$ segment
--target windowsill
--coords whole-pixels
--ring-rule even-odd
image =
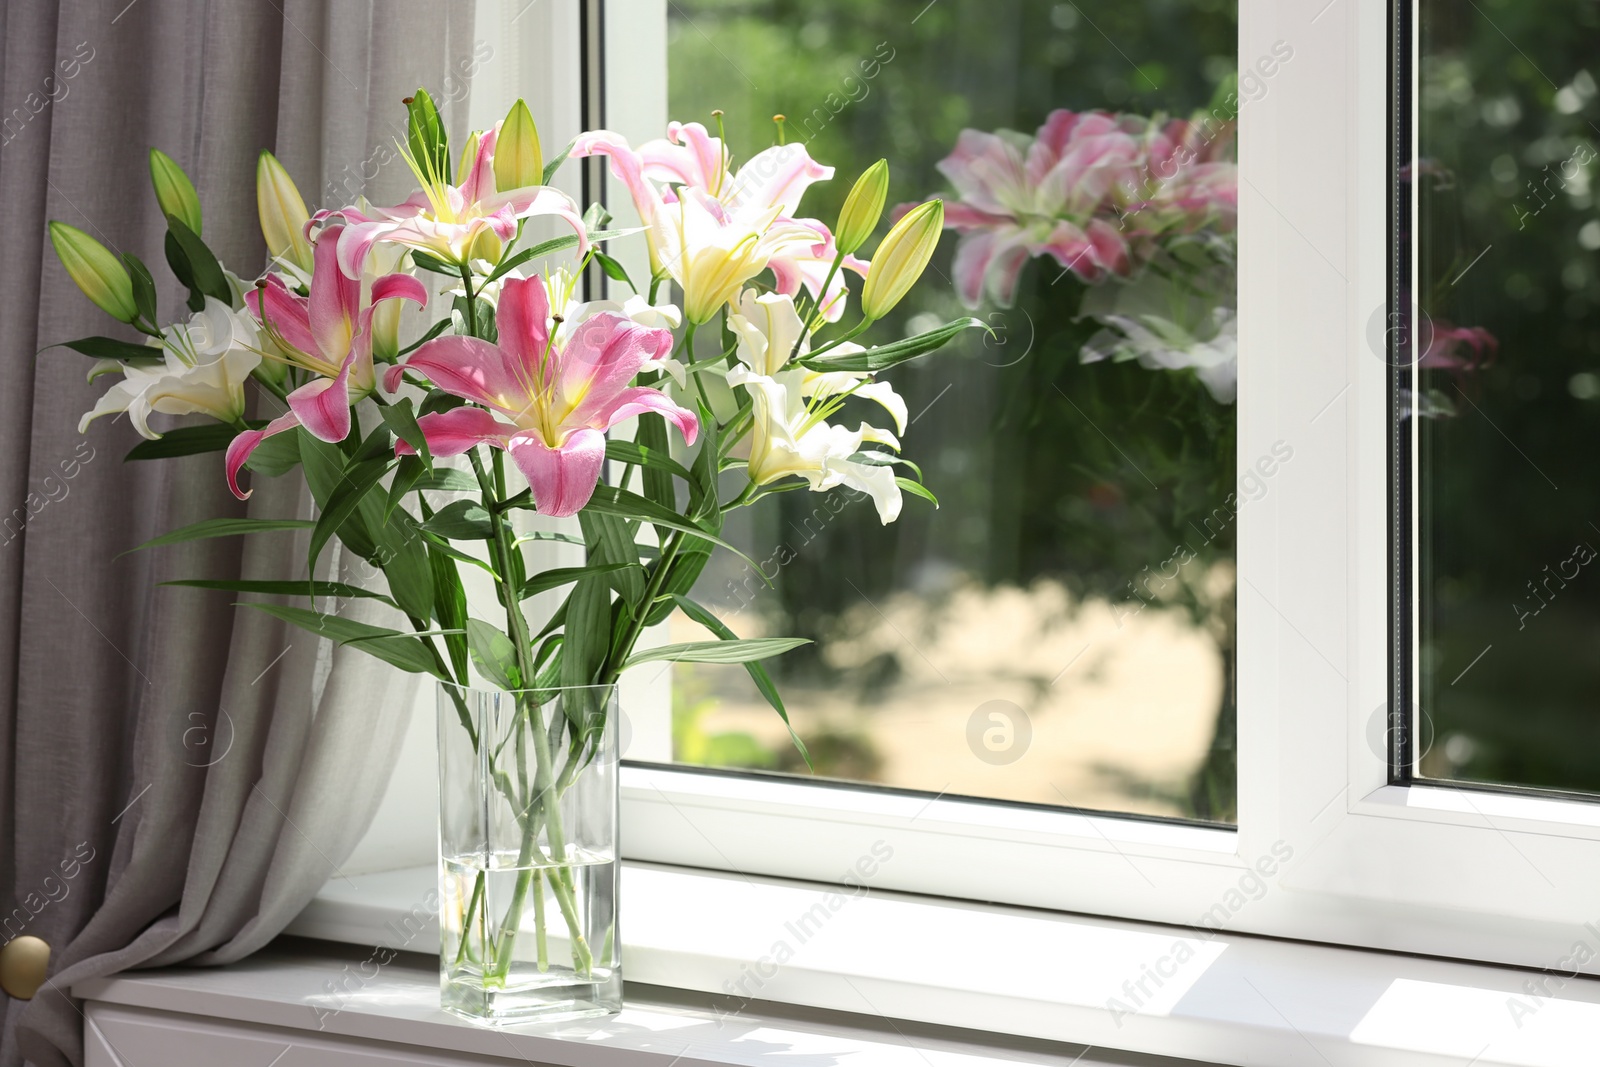
[[[1600,1033],[1600,981],[1551,977],[1506,968],[1224,933],[1207,938],[1192,930],[884,892],[835,899],[826,919],[802,928],[799,922],[819,903],[826,911],[832,887],[628,862],[622,877],[624,963],[629,982],[722,995],[743,980],[745,992],[765,1001],[1101,1048],[1266,1067],[1297,1063],[1566,1065]],[[431,920],[407,937],[403,916],[427,912],[436,872],[423,868],[334,879],[287,931],[299,936],[428,953],[437,952],[437,930]],[[1551,995],[1538,1001],[1523,986],[1542,981]],[[781,967],[760,962],[784,951],[793,954]],[[752,1011],[727,998],[719,1014]],[[1113,998],[1135,1010],[1112,1017]],[[127,975],[109,984],[147,981]]]

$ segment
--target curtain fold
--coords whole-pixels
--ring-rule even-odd
[[[146,261],[156,276],[165,320],[188,316],[161,255],[164,227],[148,184],[147,149],[161,146],[189,172],[203,201],[205,238],[226,266],[249,278],[265,263],[253,196],[256,156],[265,147],[284,161],[309,203],[399,200],[412,181],[393,144],[403,133],[402,96],[465,68],[473,52],[471,7],[414,0],[233,0],[30,0],[0,8],[0,265],[0,356],[6,371],[0,415],[0,941],[28,933],[52,945],[51,983],[27,1004],[1,999],[0,1066],[82,1064],[82,1016],[64,992],[73,982],[127,968],[181,962],[226,964],[272,939],[337,870],[371,820],[408,718],[417,681],[350,649],[338,649],[235,602],[237,595],[158,586],[173,578],[287,578],[305,575],[305,537],[285,534],[209,540],[120,555],[163,531],[216,515],[310,516],[296,478],[256,478],[248,507],[226,492],[219,453],[145,464],[121,459],[138,438],[124,418],[100,418],[80,437],[75,425],[107,383],[86,383],[87,358],[43,345],[93,334],[125,335],[71,285],[45,240],[45,220],[60,219]],[[386,623],[374,601],[339,614]],[[464,129],[464,98],[445,104],[452,130]]]

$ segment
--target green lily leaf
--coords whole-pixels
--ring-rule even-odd
[[[374,489],[394,465],[392,460],[380,457],[367,459],[355,459],[344,468],[341,479],[329,495],[313,530],[308,553],[308,573],[314,573],[317,560],[325,544],[356,512],[365,496]]]
[[[625,518],[635,519],[682,532],[724,548],[755,566],[755,561],[739,549],[673,511],[654,503],[639,495],[616,487],[601,484],[597,486],[587,508],[604,513],[615,514]]]
[[[619,516],[586,510],[579,512],[579,520],[584,536],[590,547],[588,558],[592,565],[624,564],[624,568],[608,583],[621,594],[631,613],[637,609],[645,591],[645,580],[635,540],[636,530]]]
[[[160,349],[145,345],[102,336],[92,336],[52,345],[40,350],[41,354],[51,348],[64,347],[95,359],[114,359],[131,363],[161,362],[163,358]]]
[[[522,683],[517,661],[515,644],[497,628],[480,620],[468,618],[465,625],[472,661],[484,677],[503,690],[512,691],[522,689]]]
[[[758,638],[679,643],[639,651],[630,656],[625,667],[632,667],[643,663],[660,661],[732,664],[770,658],[812,642],[808,639],[790,638]]]
[[[670,457],[667,450],[667,432],[663,418],[659,413],[647,412],[639,417],[635,441],[607,440],[606,451],[608,459],[642,467],[642,494],[654,503],[670,509],[675,509],[675,494],[672,478],[676,476],[687,482],[693,482],[689,470]]]
[[[457,681],[466,685],[469,650],[465,630],[468,608],[458,569],[446,554],[429,544],[427,548],[433,580],[435,602],[434,617],[442,629],[458,631],[445,636],[444,641]]]
[[[517,547],[526,542],[547,541],[568,544],[580,547],[587,547],[587,543],[583,538],[568,534],[538,531],[517,535],[512,543]]]
[[[530,577],[523,585],[519,593],[519,599],[526,599],[542,592],[589,577],[617,572],[639,564],[617,563],[607,563],[553,569],[541,572]]]
[[[904,491],[930,501],[937,509],[939,505],[937,497],[922,484],[907,478],[897,476],[894,481]]]
[[[631,280],[626,270],[617,260],[596,248],[591,251],[595,262],[599,264],[610,279],[626,283],[632,292],[638,293],[637,288]]]
[[[411,255],[414,265],[420,269],[440,274],[459,280],[460,276],[460,269],[444,262],[422,251],[413,249]]]
[[[779,715],[788,730],[793,742],[802,755],[809,769],[814,769],[807,747],[794,730],[778,689],[766,669],[758,662],[751,660],[743,664],[763,696]],[[672,599],[690,618],[704,626],[725,641],[738,640],[733,631],[708,609],[682,594],[673,594]]]
[[[405,103],[408,109],[407,146],[411,158],[426,180],[444,182],[452,175],[448,135],[433,99],[425,89],[419,87]]]
[[[457,500],[441,509],[431,518],[420,524],[422,529],[437,536],[457,540],[489,540],[494,536],[491,515],[479,500]]]
[[[420,490],[447,492],[470,492],[475,494],[479,492],[480,487],[476,480],[470,473],[455,468],[437,467],[430,473],[425,473],[417,482],[414,488]]]
[[[437,337],[451,326],[451,321],[447,318],[435,323],[421,338],[397,352],[397,358],[404,356],[415,350],[428,341]]]
[[[940,348],[966,329],[979,328],[994,336],[996,332],[979,318],[969,317],[954,321],[931,331],[898,341],[857,352],[844,353],[834,352],[801,358],[800,362],[806,367],[823,372],[833,371],[872,372],[881,371]]]
[[[124,458],[125,461],[159,459],[225,450],[240,431],[233,426],[223,423],[211,423],[202,425],[182,427],[167,431],[159,439],[142,441],[131,449]]]
[[[555,158],[546,163],[543,173],[542,185],[549,185],[553,177],[561,165],[567,160],[576,141],[575,137]]]
[[[411,397],[405,397],[397,402],[379,407],[382,418],[395,435],[412,447],[421,458],[424,465],[430,469],[432,465],[431,455],[424,435],[418,424]]]
[[[193,271],[185,254],[175,235],[169,229],[164,239],[164,253],[170,269],[179,282],[190,292],[186,303],[191,312],[203,310],[205,297],[196,284]]]
[[[131,253],[123,253],[120,257],[130,276],[136,305],[146,320],[151,323],[157,322],[157,299],[155,285],[150,272],[143,262]]]
[[[393,606],[393,600],[384,594],[339,582],[319,581],[215,580],[174,580],[159,583],[163,585],[269,595],[376,599]]]
[[[439,389],[432,389],[424,398],[418,412],[419,417],[427,414],[452,410],[467,404],[464,399]]]
[[[504,258],[486,278],[484,284],[493,282],[521,265],[539,257],[571,248],[576,248],[579,242],[577,234],[569,234],[543,242]]]
[[[421,457],[414,455],[408,455],[400,458],[390,485],[383,512],[384,521],[388,521],[394,510],[425,472]]]
[[[246,467],[256,473],[270,477],[281,476],[299,464],[301,459],[299,434],[286,432],[275,435],[262,441],[246,462]]]
[[[183,527],[152,539],[128,551],[130,552],[194,540],[285,530],[307,529],[316,526],[315,522],[308,520],[229,518],[221,518],[203,521]]]
[[[450,559],[471,565],[483,570],[495,580],[499,582],[499,575],[489,563],[458,549],[445,538],[425,530],[418,524],[416,528],[421,532],[427,543],[429,549],[435,550]]]
[[[167,218],[169,231],[188,266],[188,271],[194,282],[193,289],[204,295],[213,297],[231,306],[232,294],[224,273],[215,256],[201,238],[180,219],[170,214]]]
[[[300,608],[251,602],[240,605],[267,613],[318,635],[327,637],[342,645],[354,643],[364,652],[408,672],[428,674],[448,681],[425,642],[418,636]]]

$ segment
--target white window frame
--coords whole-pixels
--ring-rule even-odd
[[[1600,882],[1600,805],[1559,798],[1391,783],[1386,759],[1369,738],[1389,695],[1389,470],[1386,361],[1369,346],[1369,323],[1388,309],[1389,9],[1373,0],[1240,0],[1241,66],[1286,42],[1294,51],[1240,113],[1239,305],[1241,314],[1238,455],[1241,470],[1285,441],[1295,450],[1265,496],[1239,511],[1238,820],[1237,830],[795,780],[632,763],[623,772],[624,850],[631,859],[837,883],[880,838],[895,850],[872,880],[882,888],[1538,967],[1564,962],[1600,911],[1587,889]],[[638,143],[665,132],[665,0],[631,0],[624,19],[613,8],[604,25],[606,125]],[[609,207],[622,218],[632,210],[613,183]],[[1568,965],[1600,975],[1600,959]]]

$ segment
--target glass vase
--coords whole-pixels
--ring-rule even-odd
[[[445,1010],[476,1021],[503,1022],[583,1017],[620,1011],[623,998],[617,920],[618,713],[614,686],[595,686],[516,691],[470,688],[441,683],[439,693],[441,1005]]]

